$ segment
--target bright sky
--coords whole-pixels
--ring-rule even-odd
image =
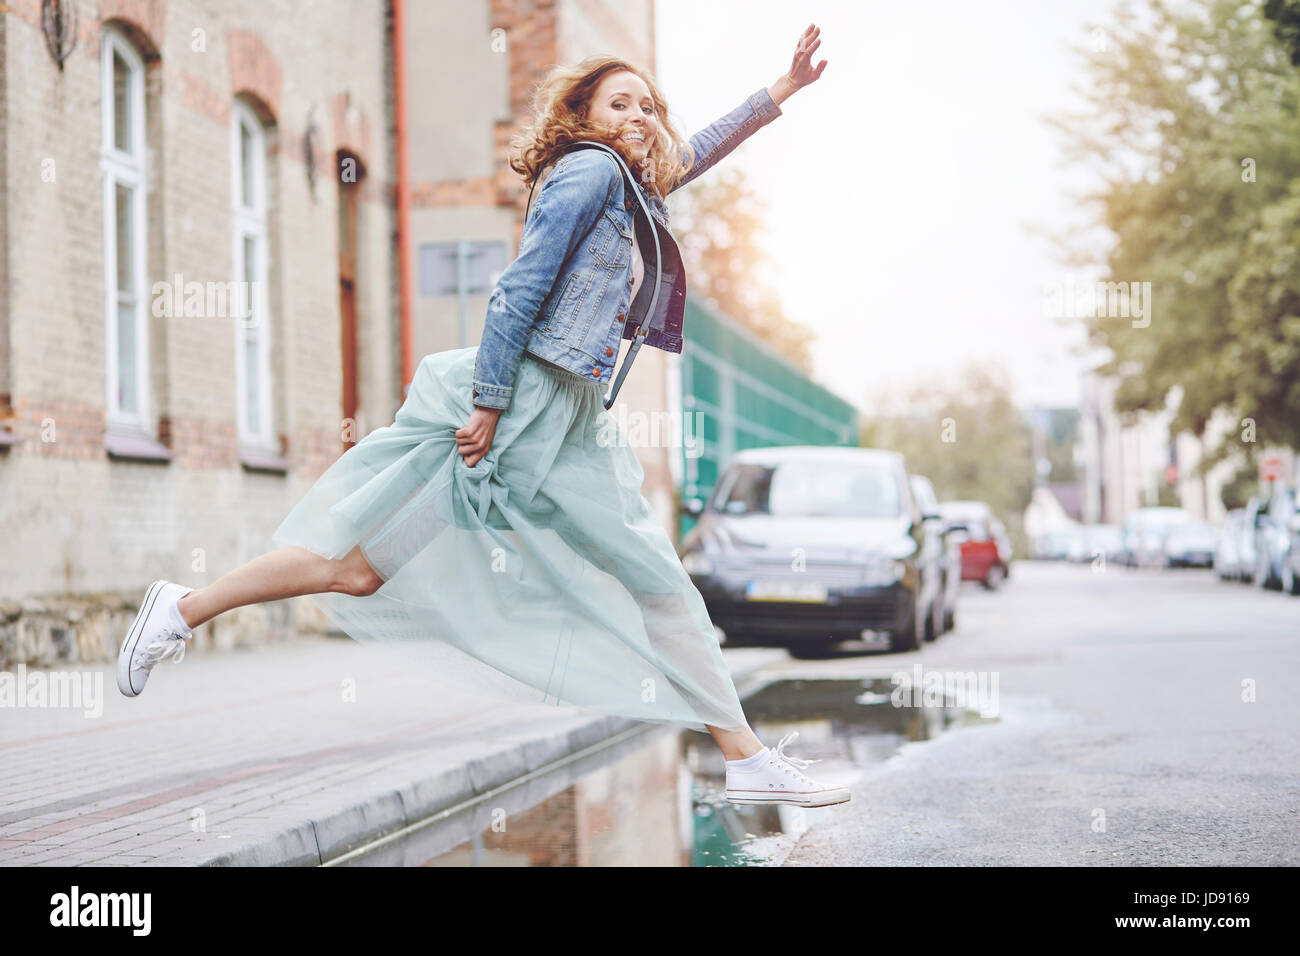
[[[822,28],[814,62],[830,61],[820,79],[782,104],[784,115],[740,147],[731,159],[765,195],[776,283],[789,315],[815,329],[816,379],[869,413],[874,393],[954,371],[967,358],[1002,363],[1011,374],[1018,402],[1074,405],[1078,396],[1079,362],[1068,350],[1081,337],[1046,318],[1044,305],[1053,289],[1059,298],[1097,278],[1065,268],[1047,242],[1026,229],[1031,222],[1061,233],[1086,220],[1072,196],[1087,179],[1065,166],[1060,139],[1040,118],[1078,104],[1069,87],[1084,81],[1080,60],[1068,46],[1091,41],[1090,24],[1109,23],[1114,0],[940,0],[884,3],[877,0],[657,0],[657,79],[685,136],[695,132],[786,72],[800,33],[811,21]]]

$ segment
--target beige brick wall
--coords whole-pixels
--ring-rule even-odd
[[[341,449],[341,367],[335,150],[346,147],[362,157],[367,175],[361,192],[358,299],[360,390],[365,430],[388,423],[400,398],[394,282],[390,85],[384,0],[169,0],[81,0],[78,45],[61,73],[46,51],[38,0],[20,0],[3,6],[3,156],[5,256],[0,294],[8,320],[0,346],[0,392],[10,392],[19,444],[0,455],[0,601],[104,593],[139,597],[149,580],[165,576],[197,587],[266,550],[280,520]],[[236,92],[253,90],[273,120],[268,141],[270,300],[274,431],[287,443],[288,474],[254,473],[241,465],[237,440],[234,319],[218,317],[149,317],[150,379],[156,433],[175,453],[170,463],[111,460],[104,450],[106,374],[100,143],[100,37],[102,20],[122,16],[145,42],[148,155],[146,292],[155,281],[227,282],[233,278],[231,112]],[[310,115],[318,126],[316,191],[309,189],[303,143]],[[54,163],[54,181],[42,180],[42,162]]]
[[[341,354],[337,261],[338,195],[333,156],[341,148],[360,156],[365,167],[358,227],[358,335],[361,434],[389,423],[401,399],[399,315],[395,273],[391,84],[386,0],[76,0],[81,20],[77,46],[61,72],[49,56],[40,28],[40,0],[13,0],[0,6],[0,187],[0,428],[4,428],[6,394],[18,443],[0,456],[0,661],[110,657],[148,582],[161,576],[198,587],[267,550],[277,524],[341,450]],[[236,93],[252,92],[256,108],[268,118],[270,300],[274,426],[291,467],[285,475],[246,470],[241,464],[237,428],[235,331],[231,317],[148,316],[149,378],[155,435],[174,454],[170,463],[110,460],[104,446],[107,369],[100,147],[100,41],[104,21],[123,22],[145,57],[148,148],[146,293],[157,281],[229,282],[233,277],[231,122]],[[527,119],[532,90],[551,65],[600,50],[620,53],[653,69],[653,0],[542,0],[524,5],[497,0],[411,0],[408,5],[413,267],[421,241],[498,238],[515,254],[527,192],[506,164],[509,136]],[[225,615],[199,629],[200,646],[264,640],[284,631],[291,610],[298,625],[325,624],[303,598]],[[416,357],[460,344],[455,297],[412,300]],[[664,354],[644,348],[619,400],[632,410],[669,409]],[[669,449],[636,449],[647,472],[644,491],[671,529]],[[486,295],[469,303],[469,343],[480,340]],[[315,129],[315,189],[309,188],[304,133]]]

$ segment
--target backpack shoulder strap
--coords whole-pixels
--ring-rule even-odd
[[[649,224],[655,247],[655,276],[652,294],[646,313],[647,318],[653,316],[659,294],[662,274],[662,253],[659,238],[654,219],[635,179],[623,158],[611,147],[603,143],[583,140],[570,143],[556,153],[566,154],[577,149],[601,148],[614,157],[622,172],[626,183],[631,185],[631,190],[639,202]],[[641,323],[635,330],[626,356],[615,377],[610,393],[604,401],[604,408],[610,409],[630,367],[648,332],[647,323]],[[553,170],[548,168],[536,177],[531,188],[525,214],[526,222],[531,207],[533,188]]]

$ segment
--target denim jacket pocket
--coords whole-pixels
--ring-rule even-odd
[[[537,330],[554,338],[565,338],[575,319],[579,302],[579,277],[577,273],[569,273],[564,278],[562,285],[542,314],[537,324]]]
[[[600,264],[612,269],[620,268],[628,262],[631,242],[631,232],[629,227],[624,224],[612,208],[607,208],[594,229],[588,248],[589,252]]]

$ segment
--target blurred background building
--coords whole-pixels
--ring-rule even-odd
[[[4,275],[0,280],[0,396],[10,435],[0,459],[0,517],[5,545],[0,555],[0,657],[11,660],[97,659],[113,651],[148,582],[161,576],[200,585],[268,548],[270,535],[292,503],[356,435],[355,421],[388,415],[400,393],[394,280],[391,96],[386,5],[378,0],[333,0],[307,5],[128,0],[49,4],[30,0],[5,4],[0,23]],[[289,624],[287,602],[233,612],[202,636],[228,643],[260,639]]]

